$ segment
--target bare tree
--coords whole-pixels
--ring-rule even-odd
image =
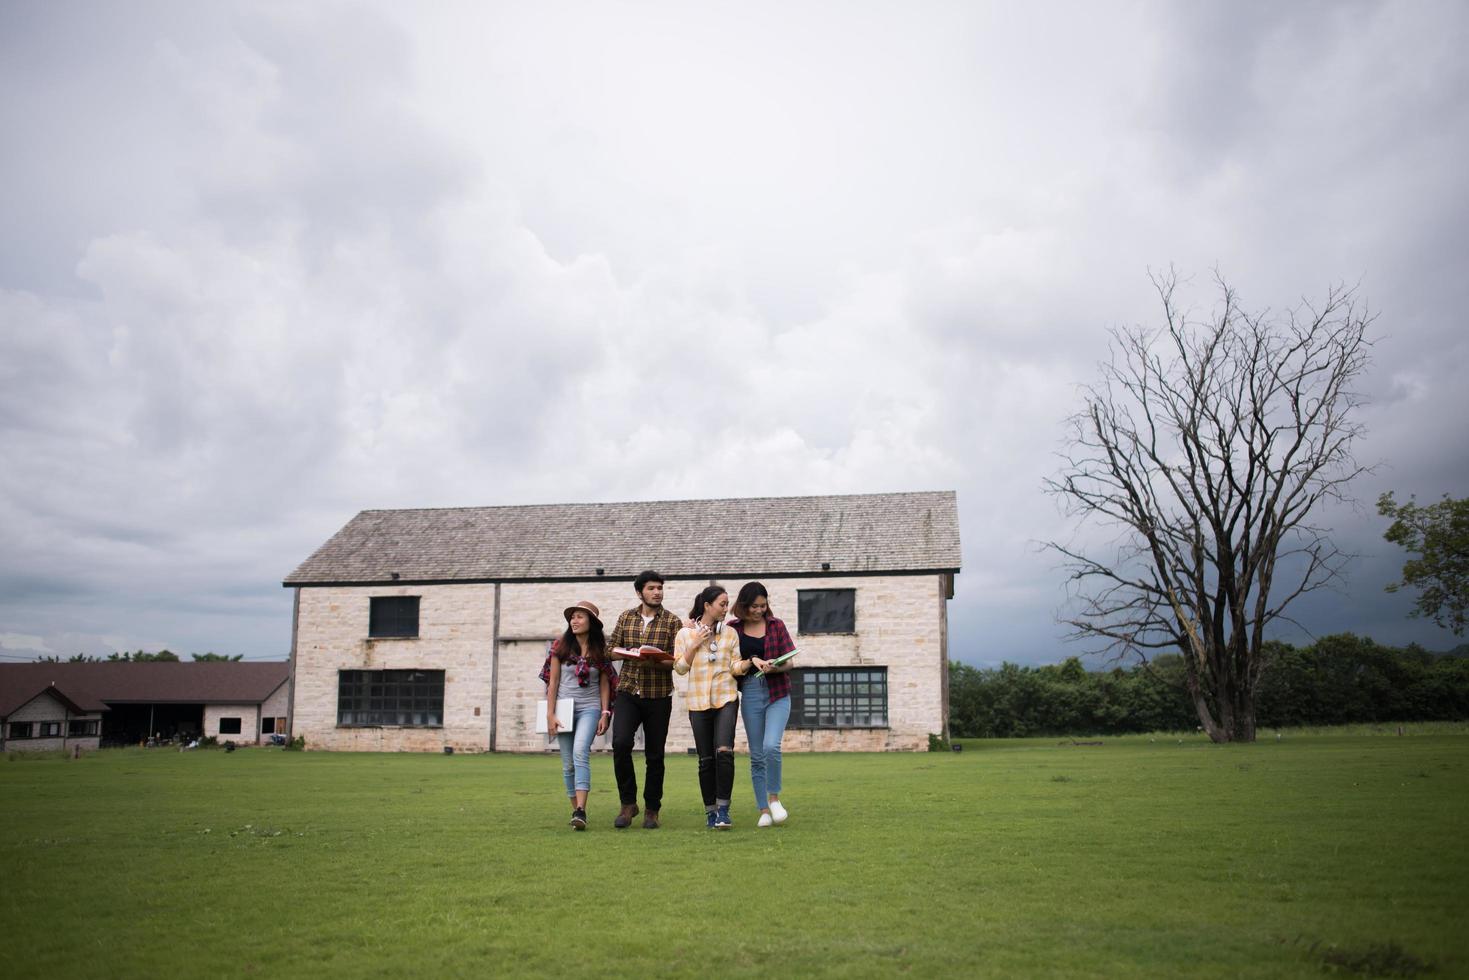
[[[1045,483],[1072,515],[1118,532],[1108,545],[1050,542],[1069,570],[1075,601],[1063,618],[1078,638],[1102,638],[1115,656],[1137,655],[1146,663],[1158,652],[1183,652],[1186,686],[1202,726],[1214,742],[1254,740],[1256,687],[1268,665],[1267,630],[1296,599],[1333,581],[1347,558],[1311,518],[1324,501],[1345,499],[1346,484],[1365,469],[1353,457],[1353,442],[1363,429],[1353,418],[1361,400],[1352,386],[1368,366],[1370,316],[1351,288],[1333,287],[1318,307],[1307,303],[1282,315],[1244,311],[1233,288],[1216,276],[1223,303],[1207,320],[1197,320],[1177,306],[1178,275],[1172,271],[1152,277],[1165,315],[1161,329],[1116,329],[1098,382],[1084,389],[1084,408],[1070,419],[1069,447],[1059,474]]]

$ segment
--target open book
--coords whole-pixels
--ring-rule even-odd
[[[656,661],[672,661],[672,655],[653,645],[645,644],[635,648],[628,648],[620,647],[614,648],[613,653],[629,658]]]

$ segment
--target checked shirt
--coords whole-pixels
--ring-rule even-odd
[[[689,681],[686,693],[687,707],[690,712],[716,709],[736,699],[738,695],[735,667],[741,663],[738,635],[733,629],[722,629],[717,634],[703,635],[691,627],[679,630],[675,642],[675,672],[688,675]],[[708,657],[712,651],[714,659]]]
[[[655,646],[668,653],[673,653],[674,640],[682,625],[681,621],[665,608],[661,608],[645,630],[638,606],[622,612],[607,639],[607,649],[636,647],[645,644]],[[639,660],[623,660],[616,691],[630,693],[641,698],[671,698],[673,693],[672,675],[666,664],[659,666]]]
[[[796,649],[795,645],[783,621],[767,614],[762,660],[773,660]],[[791,684],[790,675],[778,669],[764,675],[769,699],[773,701],[789,696]],[[729,623],[741,636],[744,632],[742,620],[734,619]],[[789,662],[782,666],[788,668]]]

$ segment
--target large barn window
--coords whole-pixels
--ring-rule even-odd
[[[220,734],[241,734],[242,724],[240,717],[221,717],[219,720],[219,730]]]
[[[789,726],[793,728],[884,728],[888,726],[887,711],[887,667],[870,668],[808,668],[792,670],[791,706]]]
[[[68,736],[94,736],[98,734],[98,720],[92,719],[88,720],[86,719],[80,720],[74,719],[69,721],[68,726]]]
[[[386,596],[370,598],[369,636],[375,638],[390,638],[417,637],[419,633],[419,596]]]
[[[59,737],[61,733],[61,722],[57,721],[44,721],[39,723],[39,737]]]
[[[824,589],[820,590],[798,590],[798,632],[803,634],[824,633],[855,633],[855,589]]]
[[[9,724],[9,733],[8,737],[11,739],[27,739],[32,737],[32,722],[13,722]]]
[[[444,670],[341,670],[339,674],[338,727],[371,726],[437,727],[442,725],[444,683]]]

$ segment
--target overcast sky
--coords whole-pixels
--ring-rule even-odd
[[[1345,281],[1378,313],[1359,458],[1381,467],[1354,487],[1362,505],[1324,516],[1354,561],[1343,589],[1299,607],[1306,628],[1448,649],[1456,638],[1408,615],[1411,599],[1383,593],[1402,563],[1371,504],[1384,488],[1425,499],[1469,493],[1469,358],[1468,7],[1462,3],[374,3],[0,2],[0,658],[164,648],[281,659],[289,652],[291,603],[279,581],[360,509],[957,489],[965,559],[951,611],[954,657],[976,664],[1053,662],[1087,648],[1062,642],[1063,575],[1034,542],[1067,536],[1070,524],[1040,488],[1113,326],[1159,322],[1149,271],[1173,265],[1190,277],[1189,304],[1207,313],[1217,267],[1252,309],[1285,309]]]

